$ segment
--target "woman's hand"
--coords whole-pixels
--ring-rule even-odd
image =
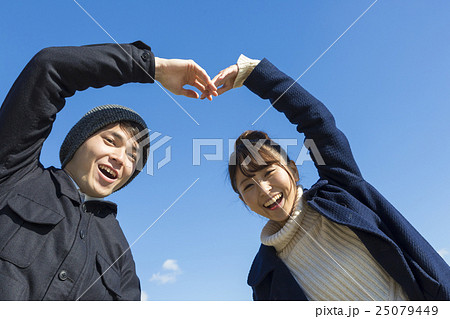
[[[212,81],[216,88],[218,88],[217,92],[218,96],[233,88],[235,80],[238,74],[239,70],[238,65],[234,64],[225,69],[221,71],[214,77]],[[202,94],[201,99],[203,99],[208,96],[206,94]]]
[[[207,97],[211,101],[213,96],[218,96],[217,89],[204,69],[200,67],[197,63],[192,60],[170,59],[166,59],[155,57],[155,80],[161,83],[162,86],[171,92],[177,95],[183,95],[192,98],[198,98],[199,96],[197,92],[183,87],[185,85],[190,85],[195,87],[201,91],[203,98]]]

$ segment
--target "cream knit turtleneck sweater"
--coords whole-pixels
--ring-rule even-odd
[[[299,187],[299,205],[284,225],[270,220],[262,230],[261,240],[264,245],[273,246],[276,250],[278,255],[287,266],[295,279],[300,284],[309,300],[409,300],[401,287],[375,260],[361,241],[351,229],[345,226],[332,222],[311,208],[302,198],[303,191]]]

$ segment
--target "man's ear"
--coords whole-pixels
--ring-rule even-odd
[[[290,160],[288,164],[288,166],[290,170],[294,177],[295,182],[298,182],[299,180],[299,175],[297,167],[294,161],[292,160]]]

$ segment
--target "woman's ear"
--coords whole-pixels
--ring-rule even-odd
[[[295,182],[298,182],[299,180],[299,175],[297,167],[294,161],[292,160],[290,160],[288,164],[288,166],[290,170],[294,177]]]

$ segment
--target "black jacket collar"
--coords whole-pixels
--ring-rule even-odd
[[[56,187],[57,192],[61,195],[66,196],[79,205],[82,204],[81,196],[74,182],[68,174],[63,170],[52,167],[49,168]],[[100,217],[103,217],[109,214],[117,215],[117,205],[112,202],[104,200],[90,200],[85,202],[86,210]]]
[[[47,169],[49,170],[57,190],[58,195],[63,195],[69,198],[73,201],[81,205],[81,198],[77,188],[70,176],[63,170],[54,168],[55,167],[51,167]]]

